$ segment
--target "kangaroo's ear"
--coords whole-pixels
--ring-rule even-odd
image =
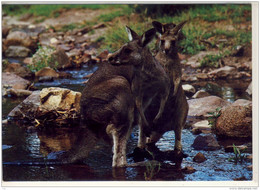
[[[129,41],[136,40],[134,39],[139,39],[139,37],[137,33],[132,30],[132,29],[127,26],[126,27],[126,31],[128,34]]]
[[[163,34],[165,32],[164,29],[163,25],[159,22],[157,21],[153,21],[152,24],[153,26],[156,30],[158,32],[161,34]]]
[[[152,41],[156,34],[156,30],[153,28],[149,30],[144,33],[141,38],[141,46],[144,47],[150,43]]]
[[[184,25],[185,25],[187,21],[184,21],[182,22],[172,29],[170,32],[175,35],[179,35],[180,32]]]

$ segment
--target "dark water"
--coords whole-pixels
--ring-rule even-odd
[[[3,181],[94,181],[114,180],[119,181],[124,180],[141,181],[145,180],[145,175],[148,171],[148,165],[145,167],[128,167],[120,169],[112,169],[112,147],[100,141],[94,148],[83,164],[65,165],[45,165],[44,162],[47,158],[55,158],[55,154],[60,151],[65,151],[69,150],[75,141],[78,134],[75,130],[63,128],[41,131],[37,131],[31,126],[24,127],[18,126],[15,123],[2,126],[2,159],[3,163],[21,161],[40,161],[44,164],[38,165],[11,165],[3,164]],[[181,167],[191,166],[197,171],[189,175],[174,168],[174,163],[171,161],[163,161],[167,167],[161,167],[157,174],[153,175],[152,180],[171,181],[232,181],[238,178],[245,180],[252,180],[252,171],[247,171],[247,166],[253,164],[249,161],[236,164],[227,160],[235,155],[232,153],[225,153],[224,146],[228,144],[232,145],[234,142],[237,146],[251,141],[232,140],[228,141],[219,140],[219,144],[223,147],[216,151],[196,151],[191,146],[196,136],[191,133],[189,129],[183,129],[183,148],[188,157],[183,160]],[[250,82],[248,80],[243,83],[234,81],[230,82],[216,81],[218,82],[206,82],[193,84],[197,90],[204,89],[213,95],[219,96],[232,102],[239,98],[251,99],[244,92]],[[67,71],[73,75],[73,79],[62,79],[47,83],[37,83],[34,85],[40,89],[46,87],[57,86],[79,91],[83,90],[84,86],[82,77],[95,71],[96,67],[91,67],[84,66],[84,69]],[[174,150],[174,132],[171,131],[166,133],[156,145],[162,151]],[[23,100],[20,99],[3,98],[2,105],[2,118],[6,119],[7,114],[17,105]],[[138,135],[135,128],[129,140],[128,147],[128,153],[131,153],[136,146]],[[203,153],[207,159],[204,163],[200,163],[193,162],[193,157],[199,152]],[[128,158],[128,163],[134,163],[133,158]]]

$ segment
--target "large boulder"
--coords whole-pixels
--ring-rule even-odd
[[[217,108],[220,108],[225,107],[231,104],[231,103],[227,101],[216,96],[209,96],[201,98],[188,100],[189,108],[188,116],[202,116],[206,117],[209,116],[208,112],[212,112],[216,111]]]
[[[67,110],[74,109],[78,112],[80,109],[80,103],[81,93],[79,92],[75,92],[68,89],[55,87],[52,87],[48,88],[44,88],[40,93],[40,95],[41,107],[48,110]]]
[[[45,88],[40,91],[35,91],[21,103],[9,113],[8,117],[23,122],[27,122],[36,126],[40,126],[44,127],[49,126],[71,126],[79,121],[80,111],[80,103],[81,93],[72,91],[68,89],[62,88],[51,87],[49,88]]]
[[[215,129],[218,136],[228,137],[245,138],[252,137],[252,104],[250,101],[244,100],[238,100],[231,105],[221,110],[220,114],[221,114],[217,119]]]

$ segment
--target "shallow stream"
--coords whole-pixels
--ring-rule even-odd
[[[115,180],[119,181],[124,180],[143,181],[148,171],[148,167],[128,167],[116,170],[112,170],[112,158],[111,147],[102,142],[98,143],[83,164],[59,165],[54,165],[44,164],[39,165],[21,164],[5,164],[26,161],[31,161],[32,163],[39,160],[43,161],[50,158],[55,158],[55,152],[70,150],[78,134],[72,129],[60,128],[41,131],[37,131],[32,126],[22,127],[13,123],[2,126],[2,151],[3,171],[3,181],[91,181],[95,180],[106,181]],[[182,134],[183,138],[183,148],[188,157],[183,159],[181,167],[191,166],[197,171],[190,174],[177,170],[170,166],[175,165],[170,161],[163,161],[169,167],[162,167],[152,176],[152,180],[171,181],[217,181],[252,180],[252,172],[246,168],[253,163],[249,161],[236,164],[227,160],[235,155],[233,153],[227,153],[223,150],[226,145],[251,143],[251,140],[242,141],[240,140],[231,140],[227,141],[218,139],[221,149],[216,151],[200,151],[194,150],[191,146],[196,136],[191,133],[190,129],[184,129]],[[214,95],[216,95],[232,102],[239,98],[251,99],[244,93],[250,81],[240,81],[231,81],[199,82],[191,84],[198,90],[203,89]],[[84,87],[83,80],[83,76],[91,73],[96,70],[95,66],[90,67],[86,65],[83,68],[66,71],[72,74],[73,79],[59,79],[52,82],[35,83],[35,86],[40,89],[54,86],[68,88],[75,91],[81,91]],[[174,146],[174,131],[169,131],[162,137],[160,141],[156,144],[161,151],[166,151],[173,150]],[[23,100],[21,99],[3,98],[2,105],[2,120],[6,119],[9,112]],[[128,147],[128,153],[131,153],[136,146],[138,135],[136,127],[129,140]],[[199,151],[208,159],[202,163],[193,162],[193,158]],[[128,158],[128,163],[134,163],[133,158]]]

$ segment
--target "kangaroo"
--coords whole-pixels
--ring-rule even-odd
[[[151,40],[152,40],[156,33],[155,29],[151,29],[144,33],[141,37],[136,34],[133,30],[128,27],[126,27],[130,42],[126,44],[119,50],[110,57],[109,60],[112,64],[123,65],[134,65],[134,75],[133,80],[131,86],[132,91],[135,101],[136,107],[140,115],[139,126],[139,135],[143,136],[146,131],[150,131],[149,126],[156,124],[158,120],[161,116],[163,112],[170,90],[170,81],[166,73],[162,67],[151,54],[150,50],[146,47]],[[145,114],[144,115],[145,110],[156,98],[159,106],[157,113],[154,117],[147,121]],[[145,142],[139,141],[138,146],[143,148]]]
[[[99,139],[102,139],[113,144],[113,154],[112,167],[122,167],[127,165],[126,158],[126,144],[132,130],[133,123],[135,118],[135,103],[133,94],[131,89],[135,74],[137,70],[133,64],[129,64],[115,65],[107,63],[102,63],[97,71],[93,73],[86,85],[82,93],[80,107],[81,105],[81,120],[82,126],[80,130],[78,140],[73,148],[65,155],[63,159],[65,163],[71,163],[80,161],[87,156],[90,151]],[[136,52],[136,57],[128,57],[134,60],[130,60],[128,61],[138,63],[138,59],[142,58],[144,51],[147,51],[146,46],[153,38],[156,32],[155,29],[143,33],[142,47],[138,49],[141,52]],[[133,40],[122,47],[109,58],[109,62],[116,64],[117,60],[115,57],[119,52],[124,53],[129,53],[129,47],[136,47],[137,40]],[[127,57],[124,60],[125,62],[129,54],[123,54]]]
[[[102,139],[114,146],[113,147],[112,167],[122,167],[127,165],[126,158],[126,147],[127,141],[131,133],[134,119],[134,108],[135,110],[134,100],[131,91],[130,81],[132,80],[132,75],[133,71],[132,66],[119,66],[121,67],[114,66],[106,62],[103,62],[90,78],[82,92],[80,106],[81,122],[81,126],[78,133],[79,135],[75,144],[72,149],[65,154],[62,159],[64,163],[74,163],[79,162],[86,158],[97,142]]]
[[[181,83],[181,67],[179,58],[177,52],[177,43],[179,39],[180,32],[185,23],[183,22],[176,26],[170,24],[164,25],[158,22],[154,21],[152,24],[157,31],[161,34],[160,40],[159,51],[155,57],[163,67],[167,74],[170,79],[171,85],[170,93],[165,106],[163,113],[157,122],[158,124],[153,127],[148,138],[144,136],[139,136],[139,138],[144,139],[139,141],[144,141],[152,147],[154,147],[156,143],[166,131],[174,130],[175,134],[175,147],[174,152],[177,158],[183,157],[182,148],[181,138],[182,130],[185,124],[188,111],[188,104]],[[153,108],[147,107],[145,114],[148,117],[153,117],[155,114]],[[150,104],[154,107],[156,105]]]

